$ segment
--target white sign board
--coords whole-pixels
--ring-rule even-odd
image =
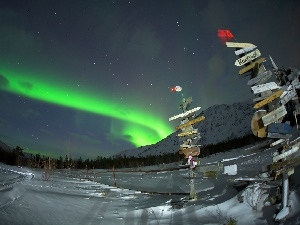
[[[261,57],[261,54],[259,50],[257,48],[255,51],[251,52],[240,58],[236,60],[235,65],[237,66],[241,66],[245,64],[250,62],[251,61],[259,57],[260,55]]]
[[[254,86],[251,87],[253,93],[256,94],[269,90],[280,89],[280,87],[274,82],[268,82],[270,83],[262,84]]]
[[[264,126],[266,126],[272,123],[277,121],[281,118],[285,116],[287,113],[285,106],[283,105],[262,117],[262,119]]]
[[[192,109],[180,114],[174,116],[170,118],[169,117],[169,121],[179,118],[182,118],[188,116],[188,115],[193,113],[199,110],[201,107],[197,107],[197,108]]]

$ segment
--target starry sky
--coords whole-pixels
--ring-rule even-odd
[[[192,108],[200,106],[202,111],[215,104],[228,104],[249,99],[253,96],[246,84],[249,78],[238,77],[238,69],[234,64],[236,57],[232,48],[227,48],[217,35],[218,29],[229,29],[234,35],[234,41],[256,44],[264,57],[271,56],[279,66],[299,68],[300,60],[299,28],[300,1],[266,0],[243,1],[233,0],[224,1],[212,0],[100,0],[12,0],[0,2],[0,140],[13,147],[20,146],[28,153],[57,157],[69,154],[73,157],[92,158],[99,156],[109,156],[123,150],[156,143],[175,131],[175,127],[179,121],[169,122],[168,118],[181,112],[178,107],[182,98],[193,97]],[[182,92],[171,92],[170,88],[178,85],[182,87]]]

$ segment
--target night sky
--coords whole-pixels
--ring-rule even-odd
[[[300,1],[267,1],[259,0],[255,1],[155,0],[107,0],[12,0],[0,2],[0,140],[13,147],[20,146],[27,152],[57,157],[69,154],[73,157],[92,158],[99,156],[109,156],[122,150],[156,143],[175,131],[175,127],[179,121],[169,122],[168,118],[181,112],[178,107],[182,98],[193,97],[192,108],[200,106],[202,111],[215,104],[228,104],[249,99],[253,96],[246,84],[249,78],[238,77],[239,68],[234,65],[236,58],[233,48],[227,48],[217,37],[217,29],[229,29],[236,38],[231,41],[248,42],[256,44],[264,57],[271,56],[279,66],[300,68],[300,58]],[[180,92],[171,92],[169,88],[180,85],[184,89]]]

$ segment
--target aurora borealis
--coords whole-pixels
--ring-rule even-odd
[[[175,131],[176,122],[170,123],[167,118],[181,112],[177,107],[182,97],[194,97],[193,107],[200,106],[205,109],[214,104],[231,103],[248,99],[252,95],[245,86],[246,80],[237,76],[238,69],[234,67],[235,56],[218,40],[217,30],[221,28],[230,29],[237,40],[254,43],[263,54],[272,56],[276,63],[283,66],[299,67],[299,49],[297,17],[300,7],[298,1],[290,1],[287,5],[282,1],[258,1],[239,4],[235,1],[146,1],[97,1],[93,0],[81,1],[16,0],[0,2],[0,140],[13,147],[19,145],[28,152],[59,156],[70,154],[75,157],[85,157],[108,156],[122,150],[155,143],[159,141]],[[170,92],[170,88],[180,84],[184,91],[178,93]],[[259,17],[253,17],[251,9],[253,8]],[[286,15],[282,17],[273,17],[277,14]],[[290,45],[277,45],[284,42]]]

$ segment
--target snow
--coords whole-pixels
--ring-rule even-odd
[[[41,169],[21,168],[0,164],[0,217],[1,225],[12,224],[114,224],[191,224],[226,224],[229,220],[233,220],[240,224],[276,224],[274,219],[282,219],[281,223],[288,225],[300,224],[300,203],[299,199],[300,185],[300,167],[295,167],[295,172],[290,177],[290,193],[288,197],[288,206],[279,211],[281,203],[272,204],[269,198],[270,188],[276,187],[277,183],[268,182],[268,174],[261,169],[271,163],[275,151],[278,146],[268,147],[271,142],[267,140],[258,143],[200,159],[200,163],[195,170],[196,175],[194,182],[197,199],[189,200],[190,185],[189,169],[179,168],[180,162],[153,166],[115,170],[115,181],[111,171],[101,170],[90,170],[88,174],[83,170],[51,170],[49,181],[44,179],[45,171]],[[242,136],[251,132],[249,121],[253,115],[253,109],[248,102],[235,104],[231,106],[225,105],[214,106],[204,111],[200,115],[209,115],[206,120],[200,123],[198,127],[202,137],[201,144],[210,144]],[[178,151],[179,144],[176,132],[154,145],[123,151],[118,155],[137,156],[154,155]],[[216,174],[215,178],[206,177],[198,168],[208,165],[220,169]],[[297,138],[300,131],[295,131],[292,138]],[[170,172],[169,168],[178,168]]]
[[[289,207],[285,207],[276,215],[275,220],[278,221],[279,221],[283,219],[288,216],[288,215],[290,211]]]
[[[239,224],[275,224],[273,216],[275,208],[281,205],[272,205],[267,201],[268,193],[264,185],[256,175],[260,175],[262,165],[272,162],[273,149],[269,149],[252,154],[259,147],[247,146],[241,149],[235,149],[229,152],[216,154],[208,158],[201,159],[201,166],[223,161],[225,170],[218,172],[216,179],[203,177],[202,173],[195,171],[196,175],[194,182],[198,198],[194,200],[189,200],[189,182],[188,175],[189,169],[169,171],[163,169],[179,166],[175,164],[146,167],[142,167],[137,171],[116,170],[115,174],[117,187],[114,187],[114,179],[111,171],[99,170],[91,170],[87,175],[85,170],[67,170],[53,170],[48,181],[43,180],[44,170],[40,169],[21,168],[0,164],[0,212],[1,224],[110,224],[224,224],[230,220],[235,220]],[[300,183],[298,178],[300,170],[295,167],[295,172],[291,177],[291,192],[289,196],[289,206],[290,212],[287,216],[286,208],[277,214],[277,218],[285,218],[284,224],[297,224],[300,219],[299,191]],[[246,177],[250,183],[244,190],[237,191],[228,180],[231,176],[233,180]],[[153,172],[152,169],[161,169],[161,172]],[[233,157],[242,152],[243,157]],[[261,173],[261,177],[267,176],[265,173]]]

